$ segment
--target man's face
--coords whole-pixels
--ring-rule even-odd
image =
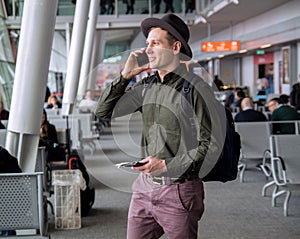
[[[163,30],[159,28],[155,28],[150,31],[146,40],[147,47],[146,52],[148,56],[150,65],[150,68],[159,69],[167,69],[167,67],[171,64],[174,59],[173,47],[173,43],[171,46],[167,38],[167,31]]]
[[[277,108],[278,104],[278,103],[274,101],[270,101],[268,104],[268,108],[270,112],[272,112]]]

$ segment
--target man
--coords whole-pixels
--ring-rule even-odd
[[[256,110],[254,110],[254,105],[252,99],[248,97],[245,97],[241,102],[241,107],[242,111],[238,113],[235,117],[235,122],[252,122],[267,121],[267,119],[265,115],[263,113]]]
[[[239,112],[240,110],[241,102],[244,97],[245,97],[245,93],[242,88],[238,87],[237,86],[234,90],[234,92],[227,97],[225,104],[226,107],[230,108],[232,112]]]
[[[0,101],[0,120],[8,120],[9,116],[9,111],[5,109],[4,108],[3,103],[4,102]]]
[[[233,111],[237,110],[237,112],[239,112],[241,108],[241,102],[245,96],[245,91],[244,93],[243,89],[236,89],[234,93],[234,100],[230,107]]]
[[[268,108],[271,113],[271,121],[283,121],[298,120],[300,119],[296,109],[293,108],[288,105],[283,105],[280,99],[278,98],[272,98],[272,99],[268,101]],[[295,132],[295,125],[292,123],[284,123],[280,124],[276,123],[273,123],[273,133],[276,134],[294,134]]]
[[[293,85],[292,90],[290,94],[290,104],[298,110],[300,110],[300,73],[298,77],[298,82]]]
[[[189,30],[187,26],[180,18],[173,14],[168,14],[161,18],[147,18],[141,24],[142,31],[146,38],[147,48],[134,51],[130,54],[119,79],[113,81],[109,88],[104,91],[94,113],[101,118],[114,117],[138,111],[142,113],[143,124],[142,137],[142,162],[147,163],[141,166],[131,168],[141,172],[132,187],[133,193],[128,215],[128,222],[127,239],[134,239],[160,238],[165,232],[167,238],[197,238],[198,224],[204,210],[204,193],[202,181],[199,177],[199,172],[208,150],[211,138],[212,128],[221,121],[214,117],[214,126],[211,121],[210,112],[214,110],[214,102],[217,102],[209,85],[196,75],[187,71],[185,64],[181,64],[180,60],[189,60],[192,56],[192,52],[188,44],[189,36]],[[196,82],[193,92],[197,128],[196,137],[193,139],[191,131],[187,136],[189,140],[185,140],[185,126],[191,125],[184,117],[185,113],[182,107],[182,92],[184,80],[194,78]],[[151,76],[147,77],[138,82],[129,90],[125,91],[131,79],[136,75],[149,68],[158,70]],[[141,67],[137,66],[136,57],[144,53],[145,51],[149,59],[149,63]],[[188,144],[192,141],[196,144],[192,147]],[[149,87],[149,80],[153,81]],[[209,108],[206,104],[212,104]]]
[[[213,81],[216,86],[217,87],[219,91],[223,90],[223,85],[224,87],[223,81],[217,76],[219,75],[215,75],[214,77],[214,81]]]
[[[78,106],[80,111],[83,112],[93,112],[95,110],[97,102],[98,101],[94,100],[94,95],[92,91],[90,90],[89,89],[86,93],[85,98],[81,100]]]

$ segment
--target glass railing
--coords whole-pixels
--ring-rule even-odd
[[[114,15],[118,16],[120,15],[143,14],[163,14],[168,12],[181,13],[196,13],[196,5],[197,0],[133,0],[100,0],[99,9],[99,15]],[[75,11],[76,4],[76,0],[58,0],[57,16],[73,16]],[[17,17],[22,16],[23,9],[25,0],[6,0],[5,3],[7,11],[7,15]],[[198,0],[202,5],[198,4],[200,7],[203,6],[203,0]]]

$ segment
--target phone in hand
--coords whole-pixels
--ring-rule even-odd
[[[117,167],[139,167],[144,165],[148,162],[132,161],[134,162],[128,162],[116,164]]]
[[[136,57],[138,65],[138,66],[142,66],[148,63],[149,63],[149,59],[146,53],[143,53],[141,54]]]

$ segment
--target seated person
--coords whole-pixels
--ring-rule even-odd
[[[81,112],[94,112],[95,109],[97,104],[97,101],[94,100],[94,96],[92,91],[87,91],[85,97],[85,99],[82,99],[79,104],[79,108]]]
[[[283,105],[289,105],[289,96],[285,94],[281,94],[279,97],[280,100]]]
[[[8,152],[8,150],[1,146],[0,147],[0,173],[21,173],[22,171],[19,165],[17,158],[12,155]]]
[[[54,125],[50,123],[49,122],[47,118],[47,114],[45,110],[43,110],[42,121],[40,129],[40,133],[39,146],[45,146],[48,153],[48,157],[47,160],[50,161],[64,161],[65,159],[65,154],[64,149],[59,146],[58,138],[56,129]]]
[[[52,95],[48,98],[48,103],[46,107],[48,109],[56,109],[61,108],[61,104],[58,100],[56,96]]]
[[[279,98],[272,98],[272,99],[268,101],[268,108],[271,113],[271,121],[282,121],[299,120],[300,118],[298,113],[297,110],[288,105],[284,105]],[[280,124],[276,123],[272,125],[273,129],[273,134],[294,134],[295,132],[295,127],[294,123],[284,123]]]
[[[5,109],[4,110],[3,103],[4,102],[0,101],[0,120],[8,120],[9,116],[9,111]]]
[[[17,158],[10,154],[6,149],[1,146],[0,147],[0,174],[19,173],[23,172],[22,171],[19,165]],[[14,230],[0,230],[0,237],[5,237],[9,236],[16,235],[16,231]]]
[[[232,99],[227,100],[229,101],[227,103],[226,101],[226,106],[229,107],[230,107],[231,111],[235,112],[237,110],[238,112],[242,109],[240,108],[242,99],[245,97],[245,93],[242,88],[238,87],[237,87],[234,92],[232,96],[228,96]]]
[[[265,115],[263,113],[256,110],[254,110],[254,105],[252,99],[249,97],[245,97],[241,102],[241,109],[242,111],[237,114],[236,113],[235,119],[234,117],[235,122],[252,122],[267,121],[267,119]]]

